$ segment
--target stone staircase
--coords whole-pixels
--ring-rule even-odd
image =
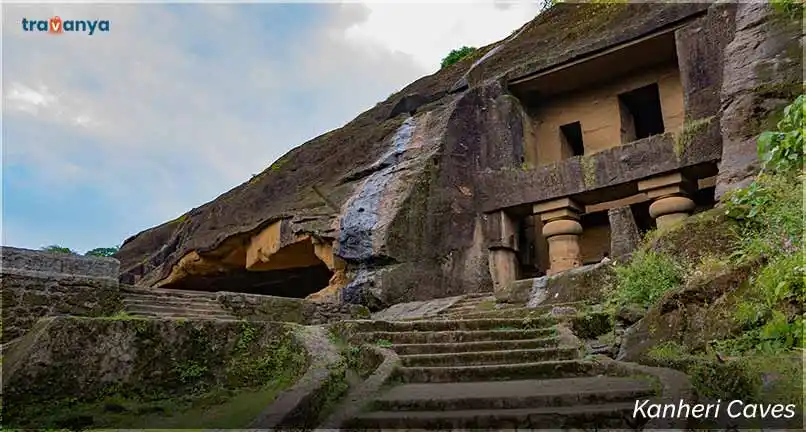
[[[546,313],[555,308],[578,307],[585,302],[559,303],[531,308],[521,305],[500,303],[496,303],[496,298],[488,293],[480,293],[466,295],[448,307],[434,314],[423,317],[411,318],[403,319],[407,321],[427,319],[438,320],[493,318],[521,318],[539,313]]]
[[[564,343],[554,319],[548,316],[530,319],[498,317],[502,310],[479,311],[478,306],[490,301],[491,297],[475,296],[466,298],[445,309],[436,317],[402,321],[353,321],[356,341],[387,346],[398,354],[400,363],[388,386],[365,405],[363,411],[342,424],[342,430],[426,429],[431,430],[504,429],[528,428],[573,429],[605,428],[640,429],[644,421],[631,418],[635,400],[653,397],[655,388],[650,380],[636,376],[629,377],[599,376],[594,362],[584,360],[578,347]]]
[[[238,319],[222,308],[216,297],[215,293],[161,289],[150,288],[146,289],[128,286],[121,288],[123,296],[124,311],[129,314],[135,316],[155,318],[213,319],[232,320]]]

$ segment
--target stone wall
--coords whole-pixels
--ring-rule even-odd
[[[201,388],[234,390],[265,385],[267,376],[279,383],[292,384],[304,373],[309,356],[303,345],[298,325],[269,322],[247,324],[235,321],[153,319],[98,319],[79,317],[53,317],[38,322],[29,335],[7,352],[3,364],[3,420],[6,427],[25,429],[66,428],[77,424],[95,430],[95,421],[105,421],[86,415],[88,411],[70,412],[64,405],[75,406],[76,402],[99,403],[110,402],[109,395],[115,395],[116,402],[146,398],[169,399],[186,396]],[[202,428],[203,419],[185,418],[182,424],[172,423],[163,425],[152,419],[148,428]],[[244,424],[229,424],[225,428],[244,428]]]
[[[73,315],[96,316],[110,315],[122,309],[122,301],[118,286],[119,261],[111,258],[88,257],[69,254],[38,251],[8,247],[1,247],[2,263],[0,270],[0,289],[2,289],[2,316],[3,324],[2,339],[3,343],[22,336],[41,318],[50,315]]]
[[[748,185],[759,169],[757,154],[756,137],[761,131],[773,129],[782,109],[803,92],[803,30],[801,12],[791,16],[776,11],[766,3],[740,3],[736,5],[735,35],[724,50],[724,61],[721,92],[721,132],[723,139],[722,156],[715,191],[717,199],[730,190]]]
[[[323,324],[348,319],[367,318],[370,312],[362,306],[350,304],[344,304],[325,302],[316,302],[304,299],[226,292],[218,292],[217,299],[225,309],[230,311],[239,318],[254,321],[271,321],[296,323],[310,325]]]

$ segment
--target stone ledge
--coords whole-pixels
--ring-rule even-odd
[[[673,369],[640,365],[641,364],[617,361],[605,356],[596,356],[595,361],[603,368],[605,372],[617,375],[644,375],[651,376],[658,380],[661,388],[660,395],[656,396],[657,401],[652,403],[676,403],[682,400],[690,402],[696,401],[694,390],[688,375]],[[687,430],[688,420],[684,418],[652,419],[644,426],[644,430]]]
[[[303,425],[310,427],[318,415],[333,380],[338,378],[333,376],[341,360],[341,355],[329,339],[324,328],[320,327],[302,328],[293,335],[304,348],[310,358],[308,370],[293,387],[279,395],[268,408],[261,413],[250,425],[248,429],[272,429],[283,430],[289,428],[295,429]]]
[[[326,419],[319,427],[326,430],[338,430],[341,425],[347,420],[357,415],[370,400],[373,396],[377,394],[384,384],[388,382],[400,362],[398,355],[392,350],[365,343],[363,347],[371,349],[383,360],[373,373],[356,388],[348,392],[344,401],[336,409],[333,414]]]
[[[5,267],[0,272],[0,279],[4,276],[15,276],[32,279],[40,279],[58,282],[77,283],[75,282],[88,281],[107,282],[117,286],[118,282],[117,277],[105,276],[96,276],[80,274],[70,273],[53,272]]]
[[[487,213],[564,197],[573,197],[585,205],[624,198],[636,194],[638,188],[630,183],[644,178],[686,169],[694,169],[706,164],[713,164],[721,159],[721,141],[717,122],[712,121],[709,125],[686,139],[687,145],[681,150],[678,136],[671,132],[646,138],[626,145],[621,145],[587,156],[579,156],[531,169],[508,169],[484,172],[479,175],[479,195],[483,211]]]
[[[611,263],[597,263],[568,270],[554,275],[513,281],[504,289],[495,293],[497,300],[501,302],[520,304],[526,304],[529,308],[545,305],[578,302],[595,302],[603,300],[604,293],[614,275],[614,269]]]
[[[64,253],[58,253],[3,246],[0,250],[0,257],[1,261],[0,272],[5,272],[11,269],[50,273],[55,273],[110,278],[118,279],[120,263],[115,258],[81,256]]]

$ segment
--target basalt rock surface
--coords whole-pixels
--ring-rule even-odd
[[[561,4],[543,13],[503,41],[481,48],[461,62],[418,80],[346,124],[293,149],[257,176],[182,216],[127,239],[116,256],[121,262],[121,282],[144,286],[306,297],[313,300],[363,304],[374,310],[396,303],[492,290],[487,246],[494,241],[486,231],[487,212],[553,197],[552,193],[601,193],[602,188],[685,166],[728,160],[720,143],[727,123],[713,120],[721,109],[714,97],[723,87],[721,58],[706,64],[697,59],[716,56],[733,37],[733,15],[756,10],[709,4]],[[673,29],[685,21],[687,28],[677,41],[692,44],[692,61],[680,61],[690,120],[708,119],[697,144],[685,147],[679,156],[674,151],[680,144],[669,134],[647,138],[643,144],[616,147],[595,156],[593,185],[582,184],[577,157],[561,165],[522,170],[528,110],[508,88],[512,83],[651,34]],[[696,27],[715,34],[713,38],[699,38]],[[750,39],[748,23],[738,33]],[[726,70],[725,83],[734,81]],[[700,63],[705,69],[690,69]]]

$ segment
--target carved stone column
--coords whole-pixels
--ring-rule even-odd
[[[650,215],[654,218],[659,229],[667,228],[676,224],[688,217],[695,208],[695,202],[688,197],[696,188],[696,184],[685,177],[680,173],[655,177],[637,182],[639,191],[644,192],[653,201],[649,208]]]
[[[533,213],[540,216],[543,226],[542,235],[548,241],[549,251],[549,258],[550,266],[546,274],[550,275],[581,266],[582,262],[579,241],[579,237],[582,233],[583,229],[579,221],[579,215],[582,211],[582,207],[570,199],[565,198],[533,205]]]
[[[495,293],[505,288],[518,277],[518,244],[517,227],[515,222],[503,210],[486,216],[486,231],[487,245],[489,252],[489,268]]]

